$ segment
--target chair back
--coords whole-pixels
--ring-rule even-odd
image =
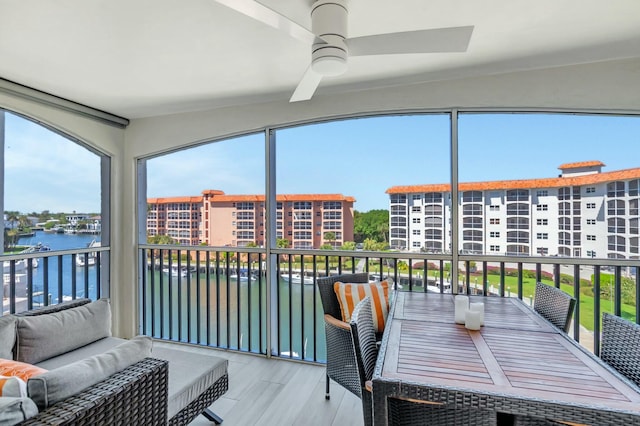
[[[342,316],[340,306],[334,290],[334,285],[336,282],[353,283],[367,283],[369,279],[368,273],[358,273],[354,274],[350,274],[336,275],[319,278],[316,280],[322,302],[324,313],[341,320]]]
[[[363,409],[364,422],[365,426],[371,426],[373,423],[373,404],[372,395],[366,386],[367,381],[372,379],[377,359],[378,351],[372,314],[371,298],[367,296],[361,301],[355,307],[350,320],[351,335],[356,364],[361,390],[361,397]]]
[[[602,322],[602,335],[600,357],[608,364],[637,385],[640,386],[640,325],[633,323],[611,314],[607,313],[603,313]]]
[[[570,327],[570,323],[577,300],[558,288],[537,282],[534,300],[534,310],[551,323],[566,333]]]
[[[350,323],[351,331],[359,374],[362,387],[364,388],[366,382],[372,379],[378,352],[372,315],[371,297],[365,297],[355,308]]]

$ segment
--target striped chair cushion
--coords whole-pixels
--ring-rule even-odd
[[[389,311],[389,285],[387,281],[371,283],[348,283],[336,282],[334,285],[334,290],[341,308],[342,319],[345,323],[351,321],[351,315],[357,304],[367,296],[371,297],[373,321],[376,331],[380,333],[384,331],[385,322]]]

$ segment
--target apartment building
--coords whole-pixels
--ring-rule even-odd
[[[603,172],[604,163],[598,161],[588,161],[560,165],[561,175],[551,178],[463,183],[459,183],[459,221],[460,249],[462,253],[508,255],[526,255],[621,258],[638,259],[638,212],[640,177],[640,168]],[[451,189],[449,184],[428,184],[422,185],[390,187],[386,192],[390,198],[390,242],[392,247],[414,251],[447,252],[451,251]]]
[[[147,230],[149,235],[168,235],[185,245],[197,245],[203,243],[210,246],[227,246],[242,247],[252,243],[262,246],[265,242],[267,220],[264,195],[228,195],[219,190],[205,190],[200,197],[176,197],[148,199]],[[277,238],[286,239],[290,247],[298,249],[316,249],[325,244],[338,247],[346,241],[353,241],[354,198],[337,194],[285,194],[276,196],[277,205],[276,230]]]

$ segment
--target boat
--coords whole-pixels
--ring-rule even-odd
[[[51,251],[51,247],[44,245],[40,242],[38,242],[38,244],[34,246],[32,246],[22,251],[21,253],[27,253],[44,252]]]
[[[241,269],[239,276],[236,270],[229,275],[229,279],[233,279],[238,281],[242,283],[243,282],[256,281],[257,279],[255,275],[249,273],[249,271],[245,269]]]
[[[83,267],[88,266],[90,267],[95,265],[98,257],[98,252],[94,251],[93,252],[89,252],[87,257],[85,259],[85,254],[81,253],[76,255],[76,266]],[[94,239],[88,244],[88,248],[92,248],[101,247],[101,242],[97,241]]]
[[[162,270],[164,274],[170,275],[173,277],[187,277],[189,272],[187,268],[185,267],[180,267],[179,269],[178,265],[171,265],[171,267],[164,267]]]
[[[314,281],[313,277],[308,276],[304,276],[299,273],[294,273],[290,275],[288,274],[281,274],[281,278],[287,282],[289,282],[289,281],[294,284],[300,284],[304,282],[305,285],[313,285]]]
[[[15,261],[15,273],[26,271],[28,268],[28,259],[21,259]],[[7,274],[11,272],[11,261],[3,261],[3,274]],[[32,268],[38,268],[38,259],[33,257],[32,262]]]

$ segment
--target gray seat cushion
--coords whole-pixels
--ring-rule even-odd
[[[191,352],[177,348],[153,347],[151,356],[169,361],[169,389],[168,418],[171,418],[199,396],[227,373],[228,360],[211,355]]]
[[[151,352],[152,340],[147,336],[138,336],[119,345],[103,353],[83,359],[32,377],[27,382],[28,395],[36,404],[38,408],[43,409],[79,392],[136,363],[149,356]]]

